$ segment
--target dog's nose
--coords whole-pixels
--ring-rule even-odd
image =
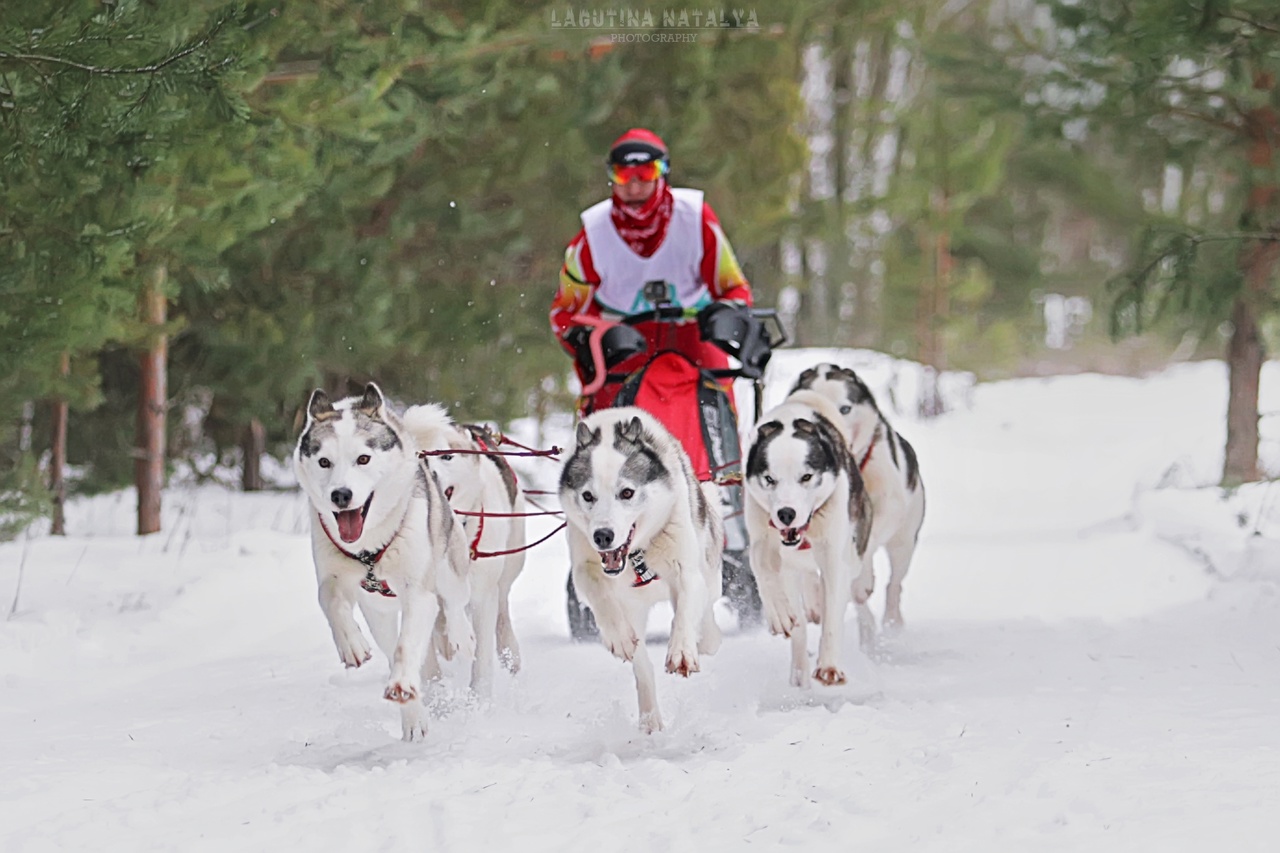
[[[794,509],[789,507],[784,507],[777,510],[777,517],[782,524],[789,527],[795,519],[796,513]]]
[[[614,539],[614,530],[607,528],[602,528],[594,531],[593,536],[594,542],[598,550],[608,550]]]
[[[352,499],[353,493],[349,488],[334,489],[331,493],[331,499],[334,505],[340,509],[344,509],[348,507]]]

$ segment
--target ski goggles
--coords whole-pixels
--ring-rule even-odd
[[[622,185],[635,181],[646,182],[656,181],[668,171],[667,160],[653,160],[645,163],[632,165],[616,164],[609,164],[609,175],[612,183]]]

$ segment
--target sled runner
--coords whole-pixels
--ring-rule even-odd
[[[760,622],[761,602],[748,561],[748,543],[743,513],[742,458],[732,386],[734,378],[753,381],[755,416],[763,409],[763,373],[773,350],[787,341],[775,311],[715,302],[698,311],[669,303],[667,283],[658,281],[645,284],[645,297],[655,308],[613,321],[583,318],[594,327],[587,346],[579,355],[584,384],[580,417],[602,408],[633,405],[649,411],[682,443],[699,481],[715,481],[720,487],[726,538],[722,566],[723,592],[744,626]],[[571,636],[580,640],[598,636],[592,611],[579,599],[571,577],[567,580],[567,607]],[[686,354],[689,339],[709,342],[738,361],[739,367],[701,368]]]

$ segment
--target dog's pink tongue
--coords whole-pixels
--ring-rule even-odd
[[[344,542],[352,543],[359,539],[362,533],[364,521],[363,512],[359,509],[334,512],[340,536]]]

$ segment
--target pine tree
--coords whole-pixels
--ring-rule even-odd
[[[0,283],[6,298],[0,318],[0,376],[0,408],[11,410],[19,400],[51,396],[81,407],[95,401],[96,373],[84,359],[107,342],[137,339],[144,325],[135,318],[141,284],[134,274],[141,239],[157,225],[157,217],[139,217],[131,202],[141,179],[164,156],[183,129],[192,129],[193,119],[233,116],[237,105],[226,84],[235,67],[233,54],[246,26],[245,9],[196,3],[158,10],[133,2],[106,5],[82,0],[55,7],[8,9],[0,27],[0,93],[5,142],[0,154],[0,188],[7,202],[0,216]],[[70,372],[61,370],[65,358],[73,364]]]
[[[1022,25],[1010,44],[1034,46],[1032,55],[1020,48],[1006,51],[1006,67],[1016,73],[1003,79],[1015,107],[1089,157],[1146,199],[1132,243],[1132,269],[1115,280],[1113,326],[1118,334],[1140,331],[1157,322],[1177,322],[1189,328],[1212,328],[1230,320],[1231,335],[1227,349],[1230,383],[1223,483],[1232,484],[1257,479],[1258,385],[1264,350],[1259,321],[1273,311],[1276,273],[1280,259],[1280,112],[1279,65],[1280,13],[1269,0],[1219,0],[1174,4],[1154,0],[1110,1],[1089,4],[1051,3],[1052,23],[1045,26]]]

